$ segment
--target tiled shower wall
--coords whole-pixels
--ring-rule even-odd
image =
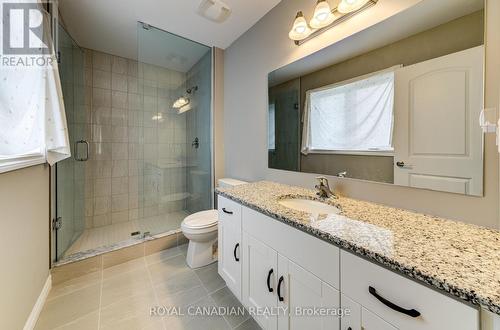
[[[176,113],[171,106],[174,100],[185,88],[186,74],[120,57],[85,49],[86,120],[87,134],[90,144],[90,158],[86,165],[85,178],[85,206],[86,228],[91,228],[160,215],[181,210],[186,208],[186,115]]]

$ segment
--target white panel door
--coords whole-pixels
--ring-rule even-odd
[[[287,314],[280,314],[278,321],[278,329],[282,330],[323,329],[338,330],[340,327],[340,319],[335,315],[322,316],[311,314],[314,310],[318,311],[337,310],[340,306],[340,295],[338,291],[321,280],[312,274],[285,257],[278,255],[278,279],[277,290],[278,306],[289,311]]]
[[[399,330],[373,313],[369,311],[365,308],[362,308],[361,316],[362,322],[362,329],[365,330]]]
[[[394,183],[400,185],[473,195],[482,195],[483,169],[483,135],[477,120],[483,107],[483,69],[484,47],[480,46],[406,67],[397,70],[395,77],[395,113],[394,146],[395,150]]]
[[[243,275],[242,277],[243,283],[242,293],[244,306],[257,312],[266,310],[269,311],[272,309],[277,311],[277,299],[276,292],[278,267],[277,260],[277,252],[262,242],[243,232],[243,253],[242,257],[243,265]],[[277,329],[277,316],[269,313],[257,313],[254,318],[264,330]]]

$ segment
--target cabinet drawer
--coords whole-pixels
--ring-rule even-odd
[[[400,329],[411,330],[441,330],[445,329],[462,330],[479,330],[479,311],[476,309],[418,283],[342,250],[341,255],[341,290],[343,294],[351,298],[386,321]],[[421,316],[413,317],[392,309],[379,300],[384,299],[406,310],[417,310]]]
[[[338,247],[323,241],[317,238],[251,209],[243,206],[242,209],[242,230],[255,237],[275,250],[280,254],[284,256],[313,274],[334,288],[338,290],[340,277],[339,264],[340,251]]]
[[[224,222],[230,225],[235,227],[237,230],[241,229],[241,212],[242,206],[239,204],[229,199],[222,196],[218,196],[218,203],[219,221]]]

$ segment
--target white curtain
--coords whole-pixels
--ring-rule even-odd
[[[35,162],[40,163],[46,161],[51,165],[71,155],[61,85],[58,72],[57,61],[53,60],[41,65],[24,65],[10,66],[0,65],[0,172],[31,165]],[[11,15],[11,26],[19,28],[11,31],[11,39],[18,39],[22,44],[23,32],[23,24],[14,20],[23,18]],[[49,20],[45,16],[43,28],[44,33],[50,38]],[[29,56],[42,57],[47,59],[50,55],[16,55],[17,59],[22,60]],[[52,47],[52,59],[56,58]],[[36,19],[35,15],[30,15],[30,19]],[[48,15],[42,9],[41,13]],[[4,40],[0,40],[1,46]]]
[[[306,94],[306,98],[302,142],[302,153],[306,155],[311,152],[346,151],[392,151],[392,141],[394,96],[394,67],[390,69],[309,91]]]

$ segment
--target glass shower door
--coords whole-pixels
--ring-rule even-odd
[[[128,160],[143,168],[142,190],[139,197],[139,225],[142,231],[153,235],[180,229],[181,222],[188,215],[194,212],[212,208],[211,115],[212,73],[212,52],[210,47],[206,46],[139,22],[137,26],[138,40],[138,56],[139,98],[142,102],[143,126],[143,153],[134,160]]]
[[[86,186],[85,174],[87,170],[89,154],[88,134],[89,130],[86,112],[84,92],[84,57],[82,49],[74,42],[66,31],[59,24],[58,29],[58,45],[59,71],[69,132],[69,138],[72,149],[72,156],[56,164],[56,219],[53,224],[55,236],[56,261],[71,253],[70,249],[82,234],[85,228]]]

